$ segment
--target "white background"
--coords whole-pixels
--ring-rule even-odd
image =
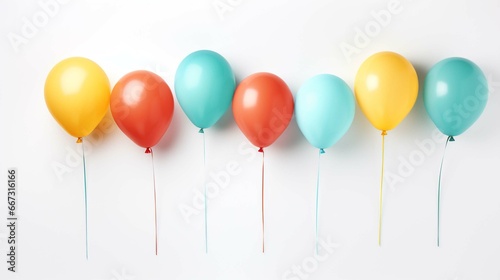
[[[153,1],[68,1],[56,5],[49,16],[37,1],[2,1],[0,5],[0,104],[1,142],[0,169],[6,182],[6,168],[17,167],[19,172],[18,273],[9,273],[3,260],[0,266],[0,279],[97,279],[101,280],[200,279],[435,279],[500,279],[500,196],[499,161],[500,75],[500,1],[422,1],[400,0],[398,10],[384,26],[374,22],[373,13],[387,8],[389,0],[369,1],[247,1],[243,0]],[[154,149],[159,208],[159,256],[154,255],[151,159],[118,129],[109,115],[86,142],[88,161],[90,259],[85,261],[81,147],[57,125],[45,106],[43,88],[47,73],[58,61],[71,56],[84,56],[96,61],[108,74],[112,85],[127,72],[139,69],[151,70],[163,77],[172,89],[176,67],[187,54],[200,49],[209,49],[219,52],[231,63],[238,81],[252,73],[262,71],[273,72],[284,79],[294,93],[307,78],[320,73],[336,74],[352,86],[356,72],[363,60],[375,52],[390,50],[402,54],[414,64],[421,82],[432,65],[445,57],[460,56],[473,60],[482,68],[489,80],[490,98],[483,115],[471,128],[449,145],[443,175],[442,226],[442,247],[436,248],[436,193],[438,169],[444,146],[443,137],[433,137],[435,127],[427,115],[420,95],[414,108],[406,119],[386,137],[386,171],[401,180],[385,181],[383,245],[377,246],[378,199],[381,147],[380,132],[372,127],[357,107],[355,120],[347,134],[322,157],[320,209],[320,238],[334,242],[333,249],[319,251],[323,257],[320,261],[314,260],[314,204],[317,162],[317,152],[300,133],[294,119],[281,137],[266,150],[266,253],[260,251],[260,156],[237,128],[229,111],[215,127],[206,130],[208,171],[222,175],[228,163],[238,164],[238,174],[230,176],[229,187],[213,189],[209,203],[209,255],[204,252],[203,212],[199,211],[197,193],[202,189],[203,167],[202,137],[176,104],[173,122],[163,139]],[[0,192],[0,254],[6,256],[6,183]],[[369,41],[355,43],[356,31],[372,27]],[[357,53],[345,56],[339,46],[344,43],[357,47]],[[29,22],[37,24],[36,29],[23,35],[23,28]],[[22,36],[25,40],[18,45],[11,43],[12,36]],[[301,266],[302,275],[294,274],[293,266]],[[194,210],[189,217],[181,212],[181,208]],[[424,149],[416,143],[427,142]]]

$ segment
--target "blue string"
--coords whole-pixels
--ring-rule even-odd
[[[321,155],[325,153],[324,149],[320,148],[322,149],[319,149],[318,158],[317,178],[316,191],[316,196],[315,223],[315,246],[316,254],[318,254],[318,232],[319,234],[318,227],[318,221],[319,201],[319,195],[320,175],[320,165]]]
[[[204,175],[203,179],[204,191],[204,211],[205,231],[205,253],[208,253],[208,225],[207,198],[207,194],[206,173],[206,146],[204,129],[200,127],[199,133],[203,134],[203,151]]]
[[[84,193],[85,213],[85,223],[86,243],[86,258],[88,261],[88,254],[89,256],[88,249],[88,208],[87,189],[87,184],[86,165],[85,151],[84,146],[83,139],[81,139],[82,149],[83,172],[84,186]]]
[[[442,171],[446,150],[447,146],[450,141],[452,142],[456,140],[452,137],[454,136],[449,136],[446,141],[444,150],[440,166],[439,176],[438,183],[438,192],[437,196],[438,200],[437,205],[437,244],[438,248],[440,245],[440,211],[441,205],[440,207],[441,193],[441,181]]]

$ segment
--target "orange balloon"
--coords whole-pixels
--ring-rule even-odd
[[[256,73],[244,79],[238,86],[234,95],[232,107],[235,120],[240,129],[253,145],[262,148],[269,146],[279,137],[288,126],[293,114],[294,108],[294,104],[293,97],[290,90],[284,81],[276,75],[269,73]]]
[[[149,71],[140,70],[129,73],[121,78],[114,87],[111,94],[111,112],[115,121],[120,129],[134,142],[141,147],[147,148],[146,152],[149,152],[151,147],[158,143],[168,128],[171,122],[173,114],[174,106],[173,96],[169,87],[161,77]]]

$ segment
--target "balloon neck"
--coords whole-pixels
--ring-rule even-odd
[[[448,138],[450,142],[454,142],[455,140],[453,136],[449,136]]]
[[[152,153],[152,151],[150,147],[147,147],[145,151],[146,154],[148,154]]]
[[[326,151],[322,148],[320,148],[319,151],[320,154],[324,154],[325,152]]]
[[[201,133],[204,133],[204,129],[202,128],[199,128],[201,129],[197,132]]]
[[[264,152],[263,147],[260,147],[258,151],[259,152],[263,153]]]
[[[76,143],[80,143],[79,144],[83,142],[83,141],[82,137],[78,137]]]
[[[387,131],[386,130],[382,130],[381,135],[383,136],[387,135]]]

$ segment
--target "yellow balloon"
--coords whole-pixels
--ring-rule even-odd
[[[86,58],[78,57],[72,57],[64,60],[55,65],[49,73],[46,80],[44,89],[45,95],[45,102],[50,112],[59,124],[71,135],[79,139],[90,134],[96,127],[105,115],[109,107],[110,93],[110,87],[109,80],[105,72],[94,62]]]
[[[393,52],[380,52],[371,56],[363,62],[358,71],[355,80],[354,90],[357,101],[361,109],[373,126],[384,132],[395,128],[407,115],[410,112],[416,101],[418,93],[418,78],[415,70],[411,63],[402,56]]]

